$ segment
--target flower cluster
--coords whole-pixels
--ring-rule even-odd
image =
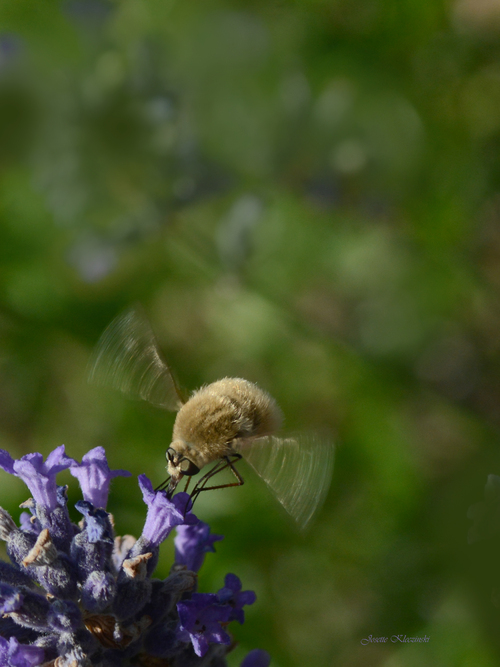
[[[0,468],[24,480],[33,496],[21,506],[25,509],[18,527],[7,511],[0,508],[0,538],[5,541],[10,563],[0,561],[0,667],[34,667],[39,664],[54,667],[119,667],[132,664],[144,667],[223,666],[232,642],[226,626],[233,620],[244,622],[243,606],[255,602],[255,593],[241,590],[241,581],[233,574],[227,574],[224,586],[215,594],[196,593],[197,575],[207,552],[214,551],[213,543],[223,537],[210,534],[210,529],[191,512],[191,499],[185,492],[168,499],[164,491],[155,491],[146,475],[139,476],[139,483],[147,509],[145,524],[140,538],[114,536],[112,516],[105,510],[111,480],[118,475],[129,476],[127,471],[109,469],[103,447],[97,447],[86,454],[81,463],[68,457],[61,445],[44,460],[38,452],[15,460],[5,450],[0,450]],[[68,468],[78,480],[84,497],[75,506],[83,518],[78,525],[71,521],[67,507],[67,488],[56,485],[56,473]],[[175,562],[168,577],[163,580],[152,578],[161,544],[174,528],[178,529],[175,541]],[[254,650],[243,660],[242,667],[267,667],[270,659],[266,651]]]

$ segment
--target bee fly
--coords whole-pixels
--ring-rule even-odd
[[[182,478],[187,477],[185,491],[192,477],[210,464],[215,465],[196,482],[191,495],[193,501],[204,491],[242,485],[244,480],[234,464],[243,457],[271,489],[279,501],[301,527],[305,527],[326,496],[331,478],[333,462],[333,443],[312,434],[302,434],[293,438],[281,438],[274,435],[281,425],[281,412],[273,398],[250,381],[238,378],[225,378],[198,389],[185,401],[167,364],[161,359],[155,338],[147,319],[134,308],[117,317],[103,333],[93,354],[89,368],[89,380],[98,384],[109,385],[132,397],[143,399],[163,409],[177,411],[171,443],[166,452],[168,479],[157,489],[166,489],[167,496],[171,497]],[[236,481],[226,484],[214,484],[214,476],[226,469],[230,470]]]

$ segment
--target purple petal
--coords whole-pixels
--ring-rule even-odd
[[[77,465],[77,462],[64,454],[64,445],[61,445],[49,454],[45,463],[41,454],[37,453],[28,454],[17,460],[13,464],[14,473],[23,480],[28,487],[36,503],[41,505],[46,508],[49,512],[55,509],[58,505],[58,501],[57,486],[55,480],[57,473],[73,465]]]
[[[244,624],[245,619],[245,615],[243,610],[241,609],[233,609],[230,617],[230,621],[235,620],[242,625]]]
[[[241,663],[240,667],[268,667],[270,663],[271,659],[270,655],[266,651],[259,649],[255,649],[250,651]]]
[[[104,509],[96,509],[90,502],[84,501],[79,501],[75,504],[75,508],[85,517],[85,529],[87,532],[89,543],[93,544],[99,541],[107,542],[114,544],[112,533],[112,529],[109,518],[109,514]]]
[[[197,655],[202,656],[208,649],[208,643],[215,643],[228,644],[232,641],[230,637],[221,626],[221,623],[228,623],[232,610],[230,606],[220,604],[216,595],[193,593],[191,599],[178,603],[177,608],[180,621],[180,625],[177,633],[179,641],[186,641],[188,636]]]
[[[203,633],[209,633],[218,632],[220,629],[219,623],[227,623],[232,610],[229,606],[220,604],[216,595],[208,594],[192,593],[192,599],[177,603],[178,612],[182,627],[189,632],[194,632],[198,633],[200,626],[204,628]]]
[[[44,649],[37,646],[20,644],[16,638],[12,637],[8,640],[0,636],[0,663],[1,667],[34,667],[44,662]]]
[[[218,604],[218,599],[216,595],[212,594],[194,593],[191,600],[187,600],[178,604],[177,607],[179,616],[182,626],[187,628],[193,626],[193,628],[200,613],[209,606]]]
[[[11,456],[6,450],[0,449],[0,468],[9,473],[10,474],[15,474],[14,469],[14,460]]]
[[[251,605],[256,601],[256,595],[254,591],[247,590],[249,591],[244,591],[238,594],[237,598],[238,606]]]
[[[81,464],[71,467],[70,471],[72,475],[78,479],[85,500],[91,503],[97,508],[105,508],[106,506],[109,493],[109,486],[112,479],[118,476],[131,476],[130,472],[120,469],[112,471],[109,467],[103,447],[96,447],[83,456]]]
[[[63,444],[58,447],[49,454],[43,467],[43,472],[46,474],[54,474],[74,465],[78,465],[76,460],[65,455],[65,445]]]
[[[230,588],[224,587],[217,592],[217,596],[220,602],[220,603],[224,604],[229,602],[229,601],[233,599],[233,592]]]
[[[208,641],[206,639],[203,634],[191,634],[190,637],[195,653],[200,657],[203,657],[207,651],[209,647]]]
[[[181,524],[190,524],[195,523],[199,520],[189,510],[192,504],[188,493],[178,493],[172,499],[168,499],[164,491],[153,491],[151,481],[144,475],[139,475],[139,485],[142,491],[144,501],[148,506],[147,516],[142,535],[142,538],[146,540],[154,547],[158,547],[160,543],[164,541],[174,527]]]
[[[230,644],[231,638],[227,632],[221,628],[212,631],[210,638],[213,643],[226,644]]]
[[[230,606],[232,612],[229,620],[237,620],[240,624],[244,624],[244,617],[243,606],[253,604],[257,598],[253,591],[241,591],[242,586],[239,578],[235,575],[230,573],[225,576],[225,586],[216,593],[220,603]]]
[[[193,525],[182,525],[177,527],[177,535],[174,541],[175,547],[175,563],[184,565],[190,570],[196,572],[201,568],[206,552],[215,552],[214,542],[224,539],[222,535],[210,534],[210,527],[205,523],[201,521]]]
[[[16,611],[22,606],[24,598],[22,594],[15,588],[5,583],[0,583],[0,613],[4,614]]]
[[[228,573],[225,578],[225,588],[229,588],[231,590],[235,593],[240,592],[242,587],[241,580],[237,576],[231,573]]]

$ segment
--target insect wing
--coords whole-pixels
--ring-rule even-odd
[[[249,464],[266,483],[286,510],[296,521],[301,528],[305,528],[315,512],[322,504],[328,491],[333,471],[334,449],[333,443],[315,434],[305,433],[293,438],[281,438],[269,436],[242,443],[238,450]]]
[[[121,391],[130,397],[143,399],[159,407],[170,410],[177,410],[183,402],[169,368],[159,355],[157,343],[152,330],[146,318],[135,309],[130,309],[118,316],[107,328],[102,335],[93,353],[89,364],[88,377],[89,381],[99,385],[110,386]]]

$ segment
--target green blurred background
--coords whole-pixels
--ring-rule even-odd
[[[200,578],[200,591],[217,591],[227,571],[236,572],[259,599],[234,633],[240,644],[228,659],[233,667],[251,647],[270,651],[274,666],[493,666],[500,663],[500,611],[491,602],[491,589],[499,582],[498,542],[467,545],[467,507],[481,499],[487,474],[500,472],[500,5],[494,0],[209,0],[186,2],[167,0],[0,1],[0,445],[17,457],[33,450],[46,454],[64,441],[69,455],[79,459],[91,446],[104,445],[111,465],[161,481],[174,416],[86,383],[86,363],[102,330],[120,311],[138,301],[144,306],[166,356],[184,387],[192,389],[226,375],[244,376],[268,390],[282,406],[288,429],[330,429],[337,443],[334,479],[326,504],[306,535],[299,534],[259,480],[248,471],[246,487],[209,494],[198,502],[197,515],[226,537],[206,559]],[[119,532],[140,533],[145,511],[135,480],[117,479],[109,501]],[[27,489],[2,472],[0,500],[17,517]],[[426,644],[360,644],[363,637],[396,635],[430,636]],[[172,544],[164,545],[159,572],[165,577],[172,559]],[[71,484],[72,503],[80,497],[71,477],[60,477]]]

